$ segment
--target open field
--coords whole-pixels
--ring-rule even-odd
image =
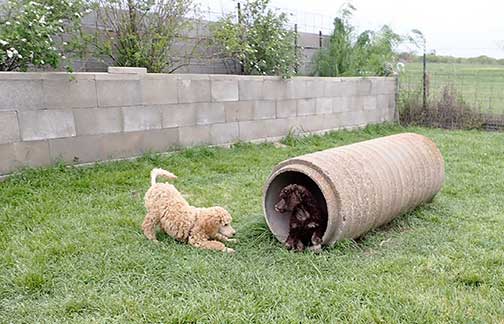
[[[316,136],[303,139],[289,138],[286,149],[267,144],[259,145],[239,144],[230,149],[195,148],[164,156],[152,155],[130,162],[117,162],[85,168],[56,167],[19,173],[0,184],[0,323],[285,323],[371,323],[504,323],[504,135],[504,133],[389,127],[370,127],[354,132],[336,132],[322,137]],[[261,208],[262,185],[274,165],[287,157],[404,131],[414,131],[430,137],[437,143],[446,160],[447,179],[444,189],[432,202],[355,241],[342,242],[318,255],[286,251],[272,236],[264,223]],[[174,183],[197,206],[221,204],[232,212],[239,242],[233,246],[238,252],[233,256],[195,249],[162,236],[160,245],[145,240],[140,229],[144,214],[142,197],[149,185],[148,172],[155,166],[163,167],[180,176]]]
[[[459,91],[465,102],[475,109],[479,109],[484,112],[499,113],[504,113],[504,65],[453,64],[441,63],[428,63],[427,68],[430,78],[430,83],[431,95],[437,96],[446,85],[452,85]],[[401,76],[401,89],[414,90],[420,90],[422,85],[422,63],[411,63],[406,65],[405,71]]]

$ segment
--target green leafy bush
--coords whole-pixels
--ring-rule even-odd
[[[186,17],[195,7],[192,0],[93,0],[97,16],[97,22],[99,26],[105,26],[105,28],[98,28],[93,36],[84,35],[89,38],[85,41],[91,43],[93,52],[97,57],[105,56],[111,59],[115,65],[120,66],[145,67],[151,73],[165,72],[168,68],[170,73],[180,66],[174,66],[172,50],[175,39],[192,26],[192,21]]]
[[[78,0],[43,0],[39,1],[17,0],[11,0],[0,6],[0,71],[25,71],[31,66],[39,67],[46,66],[57,67],[65,57],[65,48],[67,44],[62,38],[65,33],[70,34],[80,28],[81,17],[87,9],[84,1]]]
[[[339,17],[335,18],[334,23],[334,30],[330,37],[328,47],[321,49],[315,57],[315,66],[314,75],[321,76],[361,76],[372,75],[385,76],[391,74],[393,70],[393,63],[397,60],[394,50],[401,40],[401,37],[395,33],[386,24],[378,31],[368,30],[356,35],[355,28],[351,25],[350,20],[352,14],[355,9],[352,5],[347,5],[342,11]]]
[[[222,55],[235,59],[243,66],[243,73],[251,75],[280,75],[286,77],[294,75],[299,56],[294,46],[296,34],[288,30],[287,25],[288,19],[286,13],[278,13],[269,8],[269,0],[249,0],[244,3],[239,17],[231,14],[224,17],[212,27],[212,31],[215,43],[222,51]]]

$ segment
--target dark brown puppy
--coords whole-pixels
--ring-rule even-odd
[[[280,200],[275,205],[275,210],[280,213],[291,212],[289,224],[289,234],[285,244],[288,249],[294,249],[298,251],[302,251],[307,247],[317,252],[321,250],[322,238],[327,225],[327,217],[323,212],[323,208],[320,208],[320,204],[315,198],[313,194],[304,186],[296,184],[292,184],[283,188],[280,192],[279,196]]]

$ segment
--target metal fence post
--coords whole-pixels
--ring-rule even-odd
[[[237,2],[237,12],[238,24],[241,25],[242,23],[241,2]],[[243,74],[245,73],[244,66],[244,62],[239,62],[240,64],[240,73]],[[240,36],[242,39],[243,41],[243,35],[240,35]]]
[[[294,24],[294,52],[295,60],[294,71],[297,75],[298,71],[298,52],[297,54],[298,48],[298,28],[297,24],[298,23]]]
[[[426,94],[427,88],[427,80],[426,61],[426,53],[425,48],[424,46],[423,61],[423,101],[422,106],[423,104],[423,109],[425,110],[427,106],[427,92]]]

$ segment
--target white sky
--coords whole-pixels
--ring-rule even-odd
[[[500,0],[459,1],[451,0],[424,0],[418,1],[396,0],[355,0],[350,1],[357,9],[353,17],[353,23],[361,30],[378,28],[384,24],[390,25],[393,30],[401,34],[407,33],[412,29],[419,29],[426,35],[428,51],[435,50],[437,54],[464,57],[483,55],[499,58],[504,58],[504,1]],[[325,35],[331,31],[332,21],[338,10],[345,1],[337,0],[271,0],[271,5],[292,13],[292,23],[297,22],[299,31],[316,32],[321,28]],[[206,10],[210,7],[213,15],[231,10],[236,6],[236,0],[198,0],[202,5],[202,9]]]

